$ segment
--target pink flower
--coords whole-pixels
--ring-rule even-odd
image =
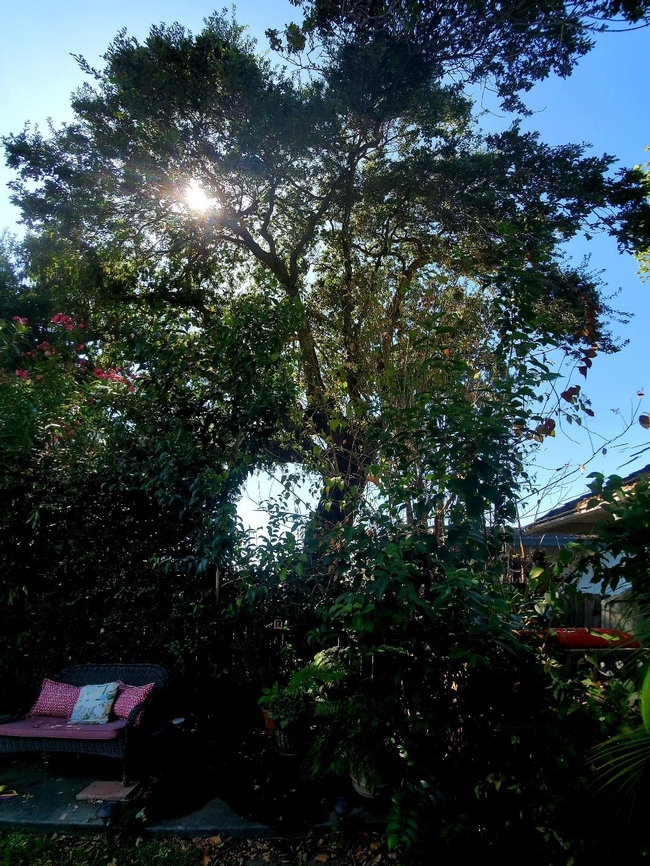
[[[28,324],[28,319],[26,318],[22,318],[18,316],[14,316],[12,320],[13,321],[23,326],[27,326]]]
[[[55,324],[69,325],[72,320],[70,316],[65,315],[61,313],[57,313],[53,318],[52,316],[51,322]]]
[[[26,380],[30,378],[29,373],[28,371],[24,370],[20,370],[16,369],[15,372],[15,376],[22,379]]]
[[[126,381],[123,376],[119,374],[118,370],[111,369],[104,371],[99,368],[95,368],[93,371],[93,374],[96,378],[120,382],[121,383],[125,383]]]

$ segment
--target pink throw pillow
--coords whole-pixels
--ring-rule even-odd
[[[28,718],[38,716],[50,716],[60,718],[69,718],[71,715],[80,693],[80,688],[70,684],[58,682],[45,678],[42,685],[38,699],[28,714]]]
[[[117,698],[113,707],[113,712],[116,718],[121,719],[126,719],[134,708],[143,701],[152,692],[155,687],[155,683],[151,683],[141,686],[133,686],[120,682],[120,686]]]

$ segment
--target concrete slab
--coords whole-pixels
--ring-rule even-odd
[[[26,826],[46,830],[95,832],[103,827],[102,821],[95,816],[97,804],[76,802],[76,793],[92,780],[48,774],[44,768],[34,763],[22,763],[0,766],[0,780],[16,791],[18,796],[0,802],[0,829],[10,829],[21,826]]]
[[[17,791],[17,796],[0,802],[0,830],[30,827],[47,832],[86,833],[104,832],[104,824],[96,815],[98,800],[79,800],[79,793],[88,789],[114,794],[119,783],[99,779],[103,763],[73,765],[71,769],[68,761],[58,774],[54,766],[46,767],[35,755],[0,762],[0,784],[5,784]],[[240,816],[218,797],[201,802],[191,800],[192,791],[175,790],[173,798],[155,790],[153,798],[146,798],[147,792],[137,788],[123,803],[119,824],[133,819],[141,809],[150,815],[140,829],[154,837],[178,836],[187,838],[223,835],[239,839],[261,839],[295,834],[291,828],[273,827]],[[381,826],[385,820],[386,805],[358,803],[349,817],[349,821],[369,828]],[[336,822],[334,815],[311,829],[324,830]],[[108,761],[105,769],[109,777],[114,769]],[[174,811],[163,815],[162,808]],[[307,826],[296,834],[307,832]],[[82,769],[89,774],[83,775],[78,771]],[[119,799],[113,795],[106,799]]]
[[[151,836],[158,837],[178,836],[186,838],[199,837],[208,837],[221,834],[240,839],[253,839],[270,838],[278,834],[269,826],[247,820],[233,812],[227,804],[219,799],[213,799],[197,810],[153,823],[147,826],[148,832]]]
[[[0,829],[5,830],[20,827],[29,827],[46,831],[74,832],[95,832],[104,830],[103,822],[95,814],[98,807],[97,799],[80,801],[78,794],[84,790],[115,794],[117,783],[88,776],[58,774],[46,767],[34,756],[27,756],[23,759],[0,763],[0,784],[5,784],[17,791],[17,796],[0,802]],[[209,837],[220,833],[237,838],[259,839],[275,835],[270,827],[244,819],[234,812],[222,800],[214,799],[197,808],[185,807],[182,794],[174,805],[175,816],[144,824],[142,829],[153,836]],[[132,804],[133,812],[140,807],[137,788],[125,803]],[[96,773],[97,767],[91,766],[91,770]]]

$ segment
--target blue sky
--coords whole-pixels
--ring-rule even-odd
[[[588,472],[618,473],[624,475],[650,462],[650,450],[628,464],[633,455],[645,446],[650,446],[650,435],[636,423],[621,439],[608,445],[607,441],[622,434],[634,411],[650,410],[650,366],[648,362],[650,311],[650,282],[643,284],[637,274],[638,264],[631,255],[620,255],[612,238],[601,236],[590,242],[578,238],[569,245],[569,253],[579,261],[584,255],[590,255],[590,267],[601,275],[608,288],[606,293],[619,293],[609,301],[612,307],[634,314],[629,324],[612,328],[620,339],[630,341],[617,355],[597,357],[585,381],[578,373],[571,376],[571,384],[581,384],[584,392],[592,401],[595,418],[589,422],[593,435],[564,426],[554,440],[548,440],[537,462],[549,472],[539,476],[557,480],[563,473],[562,468],[567,464],[567,483],[556,485],[541,506],[544,511],[566,498],[583,492]],[[650,117],[643,107],[650,89],[650,31],[603,34],[590,54],[583,58],[569,80],[550,79],[537,85],[526,101],[535,114],[524,123],[525,128],[538,130],[546,142],[555,145],[568,142],[589,143],[591,153],[617,156],[619,166],[629,167],[650,162]],[[607,448],[607,456],[600,453],[588,463],[590,455],[599,445]],[[643,399],[636,398],[638,390],[647,393]]]
[[[177,21],[196,32],[214,7],[197,0],[114,0],[110,3],[90,4],[81,0],[24,0],[3,11],[3,27],[0,36],[0,84],[3,96],[0,106],[0,135],[20,131],[27,120],[44,128],[49,116],[55,124],[71,119],[68,95],[85,80],[71,54],[82,54],[92,65],[101,66],[101,55],[121,27],[140,39],[145,37],[151,24]],[[620,255],[611,239],[599,236],[591,243],[577,241],[570,246],[570,254],[578,258],[589,252],[593,269],[602,273],[611,293],[618,292],[611,305],[634,314],[631,324],[614,330],[629,343],[618,355],[597,358],[586,382],[577,373],[570,378],[591,398],[596,416],[591,422],[592,436],[573,427],[559,430],[555,439],[549,440],[537,459],[541,478],[557,479],[568,473],[566,483],[558,484],[539,506],[543,510],[584,489],[586,473],[594,471],[627,473],[650,461],[650,451],[623,467],[637,449],[650,444],[650,434],[635,423],[627,434],[588,463],[593,450],[622,433],[638,405],[650,411],[650,367],[648,363],[650,311],[650,284],[641,284],[633,257]],[[588,142],[595,154],[610,153],[626,166],[649,162],[650,128],[647,105],[650,88],[650,30],[602,35],[568,80],[552,79],[538,84],[526,99],[534,114],[524,122],[525,129],[537,129],[547,143]],[[287,2],[244,0],[237,4],[236,17],[265,47],[264,29],[297,18],[297,10]],[[6,184],[12,174],[0,167],[0,228],[14,226],[19,214],[9,205]],[[506,120],[491,116],[485,120],[492,127],[503,126]],[[646,388],[649,396],[639,399],[635,393]]]

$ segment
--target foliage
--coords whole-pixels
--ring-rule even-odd
[[[25,252],[18,240],[6,230],[0,233],[0,319],[11,321],[16,316],[34,323],[47,322],[54,313],[53,300],[43,286],[30,285],[26,275],[27,264]]]
[[[6,140],[9,162],[19,173],[14,195],[35,235],[30,240],[34,267],[56,294],[64,278],[77,303],[100,310],[109,303],[112,317],[149,307],[180,316],[197,339],[212,345],[210,321],[237,297],[260,322],[269,308],[290,313],[291,328],[274,323],[267,355],[295,387],[279,428],[265,430],[269,463],[297,462],[323,478],[313,529],[352,519],[366,488],[370,467],[391,463],[390,444],[401,435],[402,411],[430,409],[441,445],[457,432],[447,408],[459,400],[465,405],[467,430],[503,403],[499,437],[513,454],[530,441],[520,432],[551,431],[549,417],[537,417],[530,399],[549,374],[542,355],[549,346],[563,345],[589,365],[596,352],[613,348],[602,319],[605,313],[594,279],[562,261],[558,244],[579,232],[586,220],[614,232],[625,247],[637,237],[648,207],[635,174],[607,175],[611,159],[587,157],[578,145],[550,148],[514,125],[503,134],[483,135],[475,125],[463,85],[493,76],[507,102],[553,68],[565,74],[587,48],[594,23],[615,11],[609,4],[549,5],[493,9],[489,16],[470,3],[447,7],[434,17],[416,7],[392,5],[385,16],[365,7],[306,6],[305,33],[323,36],[322,50],[301,54],[304,74],[294,76],[260,58],[238,24],[216,15],[196,37],[177,25],[155,27],[143,44],[121,32],[107,51],[101,72],[79,61],[92,80],[73,99],[76,121],[47,135],[27,131]],[[473,509],[465,455],[452,449],[436,483],[436,519],[444,520],[448,502]],[[201,212],[190,209],[185,193],[193,183],[212,205]],[[626,21],[645,18],[644,2],[620,9]],[[507,477],[493,495],[501,507],[512,491]]]
[[[648,545],[650,486],[644,474],[627,481],[616,475],[607,478],[594,472],[590,488],[594,498],[589,505],[602,509],[603,515],[596,525],[595,537],[584,541],[576,550],[580,563],[593,569],[593,581],[601,583],[604,591],[619,591],[627,586],[626,600],[628,615],[634,620],[636,635],[647,642],[650,605],[648,558]],[[644,808],[646,779],[650,760],[648,733],[650,720],[650,670],[647,663],[647,651],[643,651],[633,667],[627,667],[631,694],[629,703],[631,708],[613,735],[595,747],[591,756],[598,773],[597,785],[604,795],[616,800],[623,819],[637,821]]]
[[[64,862],[76,866],[93,866],[106,863],[111,859],[125,866],[148,866],[152,864],[182,866],[193,866],[199,862],[199,851],[193,843],[180,840],[138,840],[140,844],[124,844],[119,846],[117,856],[115,846],[104,837],[78,839],[60,834],[41,835],[33,833],[4,831],[0,836],[0,861],[5,866],[50,866]]]
[[[195,37],[178,25],[154,27],[143,44],[121,32],[109,47],[101,71],[78,59],[91,81],[73,97],[74,122],[46,134],[28,130],[6,140],[9,163],[19,172],[13,188],[30,230],[22,262],[11,249],[1,262],[7,304],[40,300],[36,321],[5,323],[0,400],[4,400],[2,482],[8,492],[1,515],[9,641],[2,657],[5,671],[18,664],[24,676],[53,671],[56,659],[154,655],[203,697],[205,727],[227,691],[268,706],[283,725],[313,711],[308,774],[361,772],[371,784],[392,783],[391,846],[432,848],[454,863],[478,850],[511,854],[534,850],[540,863],[566,861],[582,848],[580,802],[590,779],[582,757],[591,744],[618,731],[627,711],[628,687],[606,686],[584,665],[577,676],[519,633],[521,597],[503,581],[503,551],[528,449],[554,431],[558,415],[589,409],[578,385],[569,386],[546,408],[555,383],[552,352],[569,353],[585,376],[598,351],[615,351],[597,279],[564,260],[560,245],[583,230],[606,229],[627,249],[644,241],[649,208],[640,171],[610,173],[612,158],[587,156],[582,145],[547,146],[516,121],[502,134],[482,134],[466,86],[492,80],[507,108],[521,107],[521,93],[552,70],[566,75],[606,19],[619,12],[627,22],[646,21],[647,3],[475,3],[469,0],[432,11],[415,3],[304,3],[305,20],[271,39],[299,66],[295,75],[259,56],[236,22],[215,14]],[[250,545],[236,526],[234,501],[252,469],[278,467],[317,479],[317,506],[304,516],[282,502],[272,515],[266,543]],[[203,190],[205,208],[193,210],[187,192]],[[54,606],[71,615],[51,624]],[[85,345],[71,338],[84,322]]]
[[[446,4],[444,10],[431,8],[424,3],[375,1],[343,3],[326,0],[301,0],[296,4],[306,10],[303,25],[290,24],[282,40],[278,31],[271,31],[272,44],[283,45],[288,52],[297,53],[303,49],[307,40],[322,39],[327,47],[335,38],[352,47],[369,44],[375,49],[384,42],[403,50],[407,48],[422,61],[433,64],[438,78],[448,77],[491,86],[502,99],[506,108],[520,107],[516,96],[553,72],[563,77],[569,75],[578,58],[587,53],[593,44],[593,34],[647,21],[648,5],[644,2],[617,2],[503,3],[462,0]]]
[[[118,337],[109,345],[97,339],[98,326],[58,312],[35,324],[20,316],[2,325],[2,381],[0,385],[0,528],[0,581],[7,633],[0,664],[5,673],[22,669],[20,690],[6,684],[13,706],[24,703],[40,676],[51,674],[71,661],[155,658],[178,673],[188,710],[197,693],[231,666],[233,652],[220,626],[214,574],[227,575],[240,537],[236,527],[234,500],[251,457],[277,418],[279,387],[270,395],[262,367],[251,364],[245,348],[276,318],[271,311],[262,321],[251,317],[244,302],[236,302],[226,316],[212,323],[210,333],[229,362],[227,368],[203,359],[205,348],[179,320],[159,316],[108,325]],[[120,366],[121,349],[131,359],[128,372]],[[147,338],[155,353],[144,358],[142,348]],[[53,609],[67,615],[52,619]]]
[[[266,710],[275,723],[282,728],[286,728],[305,718],[308,710],[308,703],[303,695],[280,689],[277,681],[271,688],[265,687],[258,702],[262,708]]]
[[[314,662],[294,674],[288,688],[308,695],[312,703],[313,720],[312,741],[304,762],[304,772],[311,778],[319,779],[329,774],[341,777],[353,776],[372,792],[388,784],[391,769],[390,756],[395,743],[394,721],[399,717],[398,706],[400,701],[390,700],[366,676],[360,675],[348,661],[346,651],[328,650],[316,655]]]
[[[649,569],[648,531],[650,527],[650,483],[642,471],[637,478],[627,482],[619,476],[614,475],[606,479],[599,473],[593,473],[590,488],[593,495],[590,505],[602,509],[603,515],[597,525],[595,538],[585,541],[581,552],[594,571],[593,582],[603,582],[603,590],[616,590],[622,581],[632,585],[636,602],[646,606],[650,600],[648,583]]]
[[[587,656],[571,667],[561,651],[522,637],[521,598],[502,583],[502,527],[486,528],[480,508],[472,521],[464,510],[453,511],[441,538],[425,523],[408,522],[404,505],[412,493],[401,485],[399,470],[385,481],[385,496],[362,509],[358,521],[329,534],[326,554],[312,559],[300,576],[289,573],[278,586],[300,586],[306,604],[308,587],[319,621],[309,634],[314,660],[290,677],[284,692],[304,695],[312,704],[311,743],[304,760],[304,773],[321,779],[325,774],[346,775],[354,762],[374,786],[389,780],[393,792],[389,828],[390,844],[415,854],[436,847],[443,861],[456,862],[480,848],[515,858],[523,848],[536,852],[532,862],[562,862],[596,853],[580,828],[595,815],[606,815],[610,803],[597,795],[587,754],[591,746],[615,734],[634,719],[636,686],[631,671],[622,679],[604,676],[596,659]],[[542,596],[550,591],[540,572],[533,582]],[[411,445],[401,457],[406,465],[414,458]],[[624,849],[638,843],[616,837]],[[278,547],[278,559],[287,567],[283,548]],[[415,437],[424,451],[431,440]]]
[[[650,269],[650,245],[646,244],[642,245],[636,250],[635,254],[640,265],[639,270],[642,279],[647,280]],[[650,163],[646,163],[645,166],[636,166],[637,170],[642,173],[642,180],[646,195],[650,195]],[[650,150],[648,146],[647,150]]]

